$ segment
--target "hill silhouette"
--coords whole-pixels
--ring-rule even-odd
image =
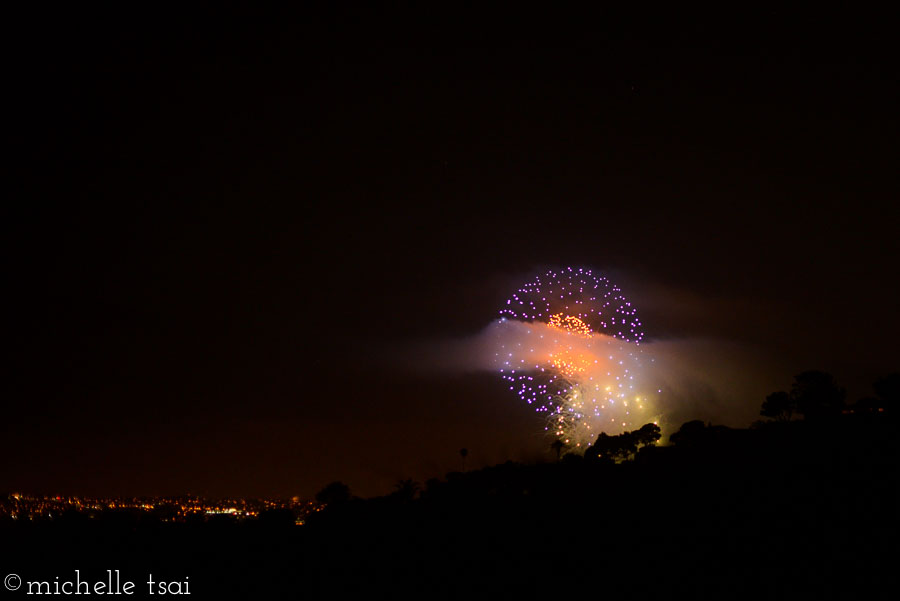
[[[549,595],[586,589],[617,599],[644,599],[657,596],[826,598],[839,590],[865,599],[884,598],[895,562],[891,557],[897,531],[897,424],[893,415],[843,414],[831,420],[766,422],[746,430],[688,422],[669,447],[643,446],[626,462],[595,460],[569,454],[559,461],[529,466],[511,462],[419,483],[402,480],[393,494],[370,499],[352,498],[340,482],[326,487],[335,502],[299,528],[284,514],[241,524],[226,521],[179,524],[163,523],[148,515],[112,514],[97,522],[74,516],[55,522],[1,525],[10,569],[48,578],[81,570],[119,569],[138,578],[152,571],[156,577],[191,578],[192,594],[204,598],[243,598],[294,591],[303,598],[329,598],[337,596],[455,598],[488,595]]]

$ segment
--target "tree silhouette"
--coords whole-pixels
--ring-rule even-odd
[[[468,454],[468,452],[467,448],[461,448],[459,452],[460,455],[462,459],[462,471],[465,472],[466,462],[466,458]]]
[[[339,481],[334,481],[327,485],[315,495],[316,501],[321,504],[329,506],[336,506],[341,505],[349,501],[351,496],[349,487],[345,484]]]
[[[567,446],[561,439],[556,439],[551,443],[550,447],[556,452],[557,462],[560,460],[561,453],[563,449]]]
[[[661,437],[661,432],[658,425],[649,423],[634,431],[626,432],[613,436],[601,432],[595,441],[585,452],[585,458],[592,460],[626,460],[630,458],[636,453],[639,446],[647,446],[655,444]]]
[[[795,401],[791,394],[784,391],[778,391],[768,395],[763,403],[760,411],[760,415],[774,419],[777,421],[790,421],[793,413],[796,407]]]
[[[585,458],[591,460],[603,459],[609,461],[613,460],[615,444],[614,438],[602,431],[591,446],[586,449],[585,454]]]
[[[396,482],[395,489],[391,496],[402,502],[409,502],[413,500],[420,489],[419,484],[411,479],[407,479]]]
[[[702,420],[692,420],[683,424],[677,432],[671,435],[670,440],[675,446],[695,446],[703,442],[707,437],[706,426]]]
[[[632,431],[630,432],[625,432],[613,438],[614,438],[615,446],[613,450],[615,458],[622,460],[630,459],[637,451],[638,442],[637,431]]]
[[[647,423],[635,432],[636,438],[636,443],[642,446],[651,446],[658,442],[661,437],[661,431],[659,426],[654,423]]]
[[[885,411],[891,413],[896,412],[897,407],[900,402],[900,373],[894,372],[877,380],[874,384],[873,387]]]
[[[825,372],[812,370],[795,375],[791,396],[796,404],[797,411],[803,415],[805,419],[819,419],[839,414],[843,408],[846,391],[837,385],[832,375]]]

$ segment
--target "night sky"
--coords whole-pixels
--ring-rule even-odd
[[[747,349],[777,365],[762,376],[761,390],[787,388],[792,375],[809,368],[832,371],[854,400],[869,393],[873,379],[898,368],[898,80],[889,20],[836,15],[815,21],[778,14],[744,16],[568,17],[578,31],[531,16],[423,16],[420,23],[367,12],[257,16],[72,14],[17,15],[7,22],[3,41],[5,184],[2,225],[6,369],[0,454],[0,489],[30,493],[312,495],[331,480],[343,480],[359,495],[385,494],[400,477],[429,478],[460,468],[459,448],[468,447],[470,466],[550,457],[539,418],[514,398],[495,374],[420,369],[410,364],[417,350],[480,333],[514,289],[547,267],[586,266],[613,275],[640,310],[649,339],[714,338]]]

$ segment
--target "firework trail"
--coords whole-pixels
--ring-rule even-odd
[[[522,287],[508,299],[492,329],[495,367],[519,397],[547,416],[546,430],[573,450],[586,448],[600,432],[616,434],[658,419],[654,409],[655,394],[659,391],[641,380],[642,363],[653,360],[642,356],[640,345],[643,335],[642,325],[631,304],[607,278],[593,274],[590,270],[568,268],[558,271],[550,271]]]

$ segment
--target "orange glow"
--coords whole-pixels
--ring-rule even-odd
[[[568,351],[562,351],[562,352],[550,355],[550,361],[551,365],[565,375],[570,377],[576,374],[583,373],[589,368],[593,361],[593,356],[583,353],[575,353]]]
[[[570,333],[579,334],[585,336],[590,336],[592,332],[590,328],[584,321],[577,317],[573,316],[567,316],[561,313],[550,316],[549,323],[550,326],[561,329]]]

